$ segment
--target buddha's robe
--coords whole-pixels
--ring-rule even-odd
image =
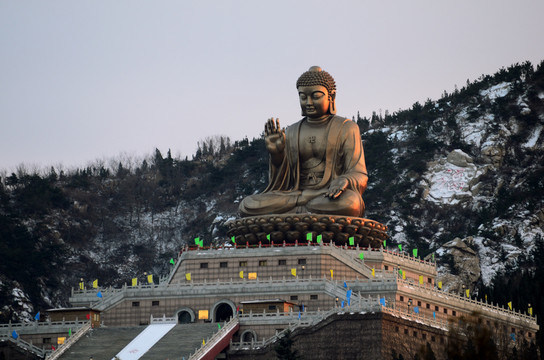
[[[355,122],[338,116],[331,116],[327,121],[317,125],[313,124],[305,118],[286,129],[285,148],[280,165],[276,167],[270,160],[269,177],[269,184],[263,193],[247,196],[240,204],[240,212],[242,216],[289,213],[318,213],[335,215],[360,216],[364,215],[364,204],[362,196],[367,184],[367,173],[359,128]],[[349,184],[336,200],[325,196],[332,182],[338,178],[345,178]]]

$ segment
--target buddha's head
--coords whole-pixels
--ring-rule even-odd
[[[336,87],[335,82],[331,75],[317,66],[312,66],[309,70],[303,73],[298,79],[296,84],[302,111],[302,115],[312,118],[319,118],[325,115],[336,113],[335,103]]]

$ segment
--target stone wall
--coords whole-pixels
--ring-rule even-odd
[[[356,314],[345,313],[332,316],[314,327],[295,330],[292,335],[294,342],[293,349],[295,349],[306,359],[363,359],[368,360],[377,359],[392,359],[394,351],[397,355],[402,354],[405,359],[414,358],[415,354],[424,349],[429,344],[434,353],[437,360],[445,359],[445,334],[442,330],[398,318],[388,314],[378,313]],[[258,358],[268,360],[276,359],[275,351],[273,345],[265,349],[252,350],[228,351],[227,359],[241,360]]]

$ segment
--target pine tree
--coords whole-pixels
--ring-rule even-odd
[[[276,355],[278,360],[300,360],[303,358],[298,354],[298,350],[292,350],[292,346],[294,341],[291,337],[291,331],[287,330],[285,334],[279,341],[275,348]]]

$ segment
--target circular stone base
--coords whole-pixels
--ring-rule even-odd
[[[316,242],[319,234],[323,242],[333,241],[338,246],[350,244],[349,238],[353,237],[354,246],[378,248],[382,246],[383,241],[388,238],[386,226],[373,220],[363,218],[318,214],[278,214],[249,217],[233,220],[226,223],[229,237],[235,236],[236,245],[255,245],[259,243],[266,244],[270,242],[283,243],[307,242],[308,234],[311,234],[311,239]]]

